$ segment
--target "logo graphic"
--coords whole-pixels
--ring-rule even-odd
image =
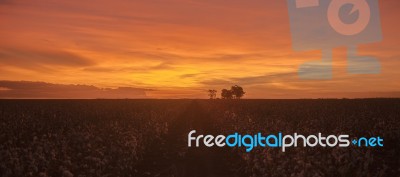
[[[347,68],[348,72],[354,74],[375,74],[380,73],[381,67],[380,63],[375,57],[369,56],[361,56],[357,54],[357,44],[378,42],[382,40],[378,0],[287,0],[289,12],[292,38],[292,43],[294,50],[298,51],[317,50],[322,50],[322,59],[308,62],[301,65],[299,69],[299,77],[302,79],[332,79],[332,49],[336,47],[344,46],[348,47],[347,59],[348,63]]]

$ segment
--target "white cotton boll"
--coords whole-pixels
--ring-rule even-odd
[[[74,176],[70,171],[66,170],[64,170],[63,173],[62,177],[73,177]]]

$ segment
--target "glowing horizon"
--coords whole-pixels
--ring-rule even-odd
[[[297,75],[297,70],[300,64],[306,61],[319,59],[320,51],[296,52],[292,49],[286,1],[230,1],[171,0],[134,1],[120,0],[111,2],[103,0],[36,1],[6,0],[0,2],[0,80],[15,81],[38,81],[47,83],[68,85],[72,84],[91,85],[101,88],[111,88],[128,87],[151,90],[145,92],[148,98],[206,98],[208,89],[220,90],[237,84],[242,86],[247,93],[244,98],[291,98],[348,97],[355,93],[384,93],[388,95],[399,96],[394,93],[399,91],[400,41],[399,28],[396,17],[400,15],[398,9],[400,2],[395,0],[380,1],[383,42],[361,45],[360,50],[361,54],[378,56],[382,65],[382,73],[375,75],[352,75],[346,73],[345,47],[334,49],[334,76],[333,80],[317,81],[300,80]],[[380,94],[359,94],[369,98]],[[0,93],[10,89],[0,85]]]

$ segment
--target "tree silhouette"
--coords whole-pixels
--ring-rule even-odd
[[[245,92],[244,93],[243,88],[237,85],[231,87],[231,91],[235,98],[235,99],[239,99],[244,96]]]
[[[230,90],[224,89],[221,90],[221,98],[224,99],[239,99],[244,96],[245,92],[244,92],[243,88],[237,85],[233,85],[235,86],[232,86]]]
[[[225,89],[221,90],[221,98],[224,99],[232,99],[233,97],[233,92],[230,90]]]
[[[216,99],[216,95],[217,91],[212,89],[211,91],[211,89],[209,90],[208,91],[209,94],[207,95],[211,98],[209,99]]]

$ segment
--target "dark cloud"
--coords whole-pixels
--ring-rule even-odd
[[[220,54],[215,54],[208,57],[204,57],[208,60],[213,61],[237,61],[241,60],[256,59],[265,59],[266,55],[267,54],[259,53],[254,53],[236,54],[231,54],[227,53],[223,54],[222,53]],[[201,59],[203,58],[199,58],[197,59]]]
[[[269,74],[264,75],[260,76],[248,77],[232,78],[234,79],[232,80],[238,83],[247,85],[258,84],[270,83],[271,81],[276,82],[277,80],[286,82],[290,82],[296,79],[297,79],[297,72],[286,72],[288,73]]]
[[[179,77],[183,79],[188,78],[193,78],[198,76],[202,74],[199,73],[195,73],[191,74],[184,74]]]
[[[164,62],[157,65],[146,67],[123,67],[119,68],[112,66],[114,67],[92,66],[84,68],[83,69],[84,71],[95,72],[104,72],[108,73],[113,72],[113,73],[118,72],[147,72],[155,70],[163,70],[174,69],[174,66],[170,64]]]
[[[55,98],[78,99],[83,99],[106,98],[112,99],[115,98],[147,98],[146,91],[152,91],[148,89],[135,88],[129,87],[121,87],[114,89],[104,89],[89,85],[70,85],[56,84],[41,82],[19,81],[0,81],[0,98]]]
[[[285,72],[287,73],[267,74],[259,76],[243,77],[229,77],[225,79],[213,79],[202,81],[201,83],[205,85],[212,85],[210,86],[221,85],[233,84],[248,85],[265,84],[267,83],[276,82],[277,80],[285,82],[292,82],[297,79],[297,72]]]
[[[60,66],[79,67],[93,65],[94,63],[88,59],[84,57],[68,52],[62,51],[41,51],[24,49],[6,48],[0,48],[0,63],[2,64],[11,65],[24,68],[36,68],[44,66]]]
[[[232,81],[221,79],[211,79],[202,81],[201,80],[201,84],[208,86],[220,86],[232,84],[235,82],[233,81]]]
[[[196,54],[180,54],[168,52],[167,49],[161,49],[146,51],[135,51],[128,49],[122,49],[106,48],[105,50],[108,50],[118,51],[118,53],[128,55],[133,58],[142,58],[148,60],[161,61],[169,63],[179,63],[179,61],[200,61],[223,62],[234,62],[245,61],[250,59],[255,60],[264,60],[267,58],[271,58],[278,59],[287,57],[287,53],[276,55],[265,52],[251,52],[239,54],[229,53],[230,52],[224,53],[215,53],[202,55]],[[104,50],[103,48],[97,48],[101,50]]]

